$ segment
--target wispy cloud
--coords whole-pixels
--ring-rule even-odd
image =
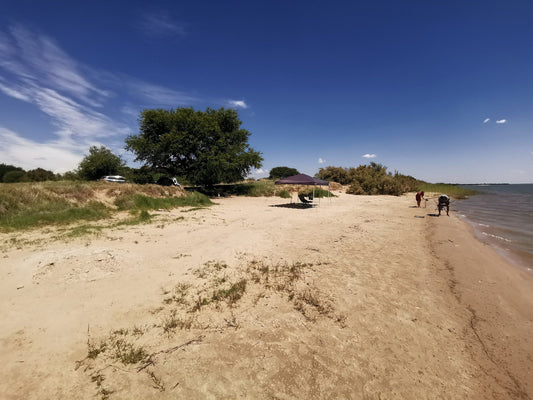
[[[485,124],[489,122],[490,120],[490,118],[486,118],[483,122]]]
[[[249,107],[243,100],[228,100],[227,102],[231,108],[232,107],[246,109]]]
[[[140,26],[147,35],[157,37],[163,37],[176,36],[180,37],[185,35],[186,33],[184,24],[171,19],[169,16],[162,13],[149,13],[142,16]]]
[[[56,173],[63,173],[69,170],[76,168],[83,156],[79,148],[62,145],[55,142],[49,143],[39,143],[22,137],[11,131],[0,127],[0,159],[5,163],[22,167],[27,170],[34,169],[39,167],[53,171]]]
[[[499,124],[504,124],[508,121],[505,119],[500,119],[502,120],[497,120],[496,123]]]
[[[319,164],[323,164],[327,161],[321,158],[319,158],[318,161]]]
[[[35,34],[21,27],[11,28],[10,33],[0,37],[0,70],[8,77],[0,79],[0,91],[13,98],[33,104],[50,117],[52,125],[56,127],[56,144],[69,146],[75,144],[79,146],[93,142],[96,138],[127,134],[130,130],[124,125],[114,121],[99,110],[108,95],[107,91],[98,88],[81,74],[78,65],[55,44],[53,40],[45,36]]]
[[[65,53],[59,47],[51,38],[34,33],[20,26],[11,27],[8,35],[0,35],[0,67],[9,72],[25,83],[32,83],[37,85],[41,82],[75,97],[79,100],[94,106],[100,106],[103,98],[108,96],[107,92],[97,88],[84,77],[80,71],[80,66]]]
[[[130,81],[126,83],[128,90],[134,95],[146,101],[150,102],[151,105],[167,107],[189,105],[196,103],[200,100],[186,93],[174,90],[161,86],[145,82],[138,80],[130,79]]]
[[[364,158],[371,159],[376,157],[376,154],[364,154],[362,157]]]

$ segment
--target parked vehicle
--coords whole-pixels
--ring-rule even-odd
[[[102,181],[109,182],[122,183],[126,183],[126,179],[124,177],[117,175],[113,175],[109,176],[104,176],[99,180]]]

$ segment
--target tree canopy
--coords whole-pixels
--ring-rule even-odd
[[[3,180],[4,175],[8,172],[13,171],[24,171],[22,168],[14,166],[9,164],[1,163],[0,166],[0,182],[4,181]]]
[[[3,182],[6,183],[26,182],[28,179],[26,172],[24,170],[20,169],[21,170],[11,170],[7,172],[3,175]]]
[[[51,181],[56,180],[56,176],[53,172],[39,167],[35,169],[27,171],[27,176],[30,181],[35,182]]]
[[[89,150],[89,154],[80,162],[78,169],[78,174],[82,179],[91,180],[96,180],[106,175],[111,175],[118,174],[119,170],[124,166],[124,163],[120,157],[112,153],[111,150],[103,146],[98,147],[93,145]]]
[[[126,149],[135,153],[137,161],[141,161],[156,171],[184,177],[193,184],[211,185],[222,182],[229,183],[244,179],[253,168],[259,168],[263,159],[259,153],[248,146],[249,131],[240,128],[241,124],[236,110],[220,108],[216,110],[208,108],[204,111],[196,111],[192,108],[178,108],[174,110],[152,109],[141,111],[140,122],[140,134],[129,136],[126,140]]]
[[[269,179],[281,179],[299,174],[299,171],[296,169],[283,166],[279,167],[275,167],[270,170]]]

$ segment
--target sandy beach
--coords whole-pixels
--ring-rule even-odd
[[[511,265],[489,247],[477,241],[470,227],[454,215],[433,217],[434,210],[415,207],[414,194],[403,196],[355,196],[338,193],[336,198],[322,199],[319,208],[286,208],[287,199],[234,197],[216,199],[212,208],[163,210],[152,224],[104,230],[100,236],[88,236],[66,241],[55,239],[56,230],[1,235],[0,278],[1,348],[0,399],[489,399],[533,399],[533,280],[531,274]]]

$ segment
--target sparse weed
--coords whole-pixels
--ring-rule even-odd
[[[168,334],[174,331],[178,328],[178,329],[187,330],[191,329],[194,322],[194,317],[181,318],[177,317],[177,313],[174,309],[170,314],[163,319],[161,326],[164,332]]]
[[[136,347],[131,343],[124,339],[120,338],[113,338],[112,341],[111,348],[114,352],[112,357],[120,361],[125,365],[130,364],[135,364],[141,361],[148,356],[147,352],[141,347]]]
[[[157,389],[162,392],[165,391],[165,387],[161,378],[155,375],[156,374],[152,371],[149,371],[148,374],[152,381],[154,385],[153,387],[156,389]]]
[[[224,300],[231,306],[241,298],[246,290],[246,286],[247,282],[245,279],[242,279],[237,282],[232,284],[228,289],[220,289],[214,292],[212,298],[213,301],[220,301]]]
[[[106,342],[100,342],[99,346],[92,343],[88,340],[88,352],[87,357],[90,359],[95,359],[100,354],[106,351],[107,350],[107,346]]]

